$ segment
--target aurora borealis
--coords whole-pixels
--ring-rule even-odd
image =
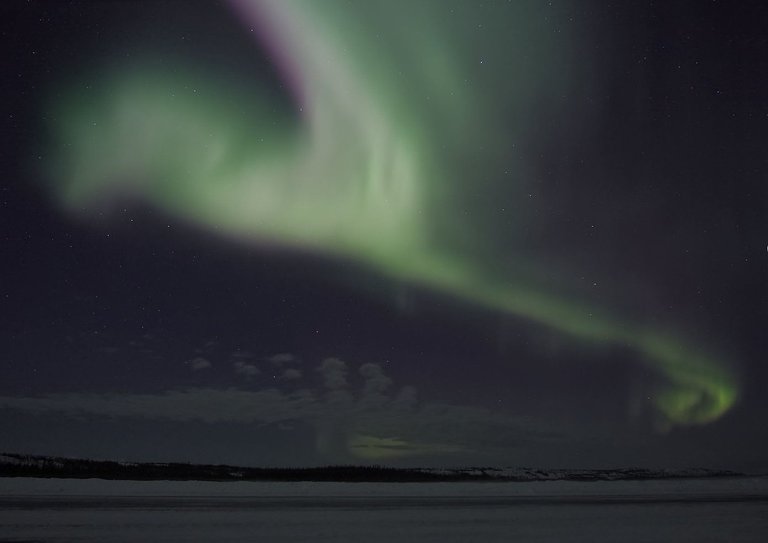
[[[103,52],[82,55],[70,70],[54,70],[31,105],[38,130],[24,168],[37,178],[30,183],[62,221],[81,226],[83,217],[148,216],[159,224],[204,236],[207,244],[268,258],[276,249],[289,262],[319,259],[333,291],[428,331],[445,305],[449,328],[464,329],[479,353],[508,340],[493,340],[495,326],[518,342],[491,355],[505,371],[551,371],[628,374],[626,418],[641,417],[649,440],[675,439],[676,432],[704,431],[728,418],[742,395],[743,372],[751,355],[737,346],[724,311],[705,309],[704,293],[722,288],[710,253],[729,254],[740,234],[727,226],[693,229],[716,209],[717,168],[706,166],[707,129],[695,129],[697,111],[719,99],[718,89],[686,101],[672,97],[677,75],[685,63],[691,90],[710,83],[700,65],[669,52],[637,53],[649,27],[640,7],[620,14],[569,2],[461,2],[420,0],[409,6],[387,1],[234,0],[220,5],[161,2],[154,9],[164,16],[179,14],[179,25],[122,23],[102,5],[98,16],[126,32]],[[422,409],[391,388],[393,379],[382,372],[391,357],[359,346],[362,387],[356,394],[345,376],[356,364],[345,364],[330,385],[326,370],[318,369],[327,384],[294,391],[283,388],[312,374],[296,367],[285,376],[264,362],[275,350],[234,356],[254,349],[245,337],[224,348],[219,338],[189,354],[160,355],[201,359],[196,377],[217,368],[215,349],[229,349],[236,371],[257,394],[234,400],[259,411],[261,379],[272,374],[280,399],[269,397],[269,413],[286,409],[293,415],[236,418],[239,422],[287,425],[297,421],[315,428],[318,451],[337,451],[343,441],[349,454],[371,459],[460,454],[483,448],[458,438],[440,439],[445,422],[425,390]],[[4,395],[7,409],[69,412],[59,393],[84,392],[72,412],[99,412],[105,390],[38,391],[41,406]],[[485,420],[500,432],[519,431],[521,416],[546,417],[534,409],[511,412],[483,406]],[[154,401],[142,391],[113,402],[147,402],[171,413],[170,398],[195,404],[199,390],[181,382],[184,393],[165,392]],[[405,405],[418,410],[422,433],[379,411]],[[442,371],[441,365],[482,372],[477,360],[422,360],[423,372]],[[313,358],[290,333],[278,348],[291,354],[290,361]],[[223,335],[204,328],[217,320],[218,301],[193,322],[200,334]],[[112,229],[101,217],[83,227],[92,234]],[[125,235],[139,245],[156,235],[149,229]],[[164,281],[184,283],[188,270],[176,266]],[[314,358],[329,360],[346,349],[339,343]],[[301,264],[297,282],[312,280],[313,266]],[[675,123],[657,113],[674,101]],[[154,275],[150,268],[137,268],[129,282]],[[529,346],[543,336],[552,353]],[[635,34],[621,36],[620,25],[635,24]],[[389,339],[426,350],[414,339]],[[198,389],[217,398],[217,387],[206,385]],[[637,61],[631,69],[616,68],[629,57]],[[178,333],[178,325],[165,324],[163,335]],[[203,417],[168,417],[162,420],[210,420]],[[270,282],[253,276],[253,289]],[[668,95],[656,105],[657,86]],[[287,330],[299,328],[286,313]],[[691,57],[708,59],[704,48]]]
[[[738,396],[737,380],[728,364],[688,345],[684,339],[665,336],[659,331],[616,321],[615,316],[596,316],[603,311],[539,292],[523,283],[492,276],[481,266],[440,246],[440,233],[431,232],[428,202],[443,185],[461,183],[435,165],[445,164],[435,137],[429,138],[430,121],[417,119],[418,105],[408,103],[407,88],[398,88],[384,62],[368,61],[376,44],[338,43],[345,34],[333,32],[333,24],[344,26],[343,8],[327,5],[267,1],[234,3],[245,22],[255,28],[273,56],[299,111],[297,127],[259,107],[259,97],[225,97],[227,92],[181,76],[169,79],[153,73],[124,73],[84,105],[62,104],[60,142],[70,142],[61,161],[66,167],[53,166],[54,183],[63,185],[64,200],[75,206],[116,185],[181,218],[237,236],[291,246],[355,260],[391,278],[411,282],[497,310],[518,315],[583,340],[624,345],[637,350],[667,381],[655,404],[669,423],[704,423],[720,417]],[[460,67],[447,65],[443,77],[427,81],[439,86],[415,91],[445,93],[459,79]],[[439,113],[460,117],[450,124],[461,126],[461,112],[480,100],[468,95],[458,114],[447,107]],[[435,43],[432,48],[450,56],[445,44]],[[326,11],[340,19],[321,22]]]

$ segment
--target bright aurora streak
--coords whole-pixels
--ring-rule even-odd
[[[442,140],[456,137],[488,112],[487,100],[462,83],[462,57],[448,53],[451,43],[436,30],[401,25],[392,44],[384,40],[384,24],[397,8],[382,2],[368,4],[376,31],[358,23],[341,3],[279,0],[232,0],[232,6],[277,67],[297,110],[288,114],[272,106],[269,94],[237,92],[207,76],[195,76],[195,69],[162,72],[136,62],[106,70],[87,96],[76,89],[56,99],[52,129],[58,157],[49,168],[53,191],[69,209],[81,210],[105,194],[130,195],[177,217],[229,236],[313,252],[357,263],[378,275],[454,297],[458,300],[525,319],[582,342],[631,348],[666,384],[654,394],[654,404],[666,425],[703,424],[720,418],[738,399],[738,381],[731,365],[682,336],[618,318],[605,307],[595,307],[544,291],[456,250],[434,226],[435,199],[461,183],[443,149]],[[464,236],[479,236],[468,223],[460,225]],[[419,50],[420,56],[408,56],[407,50]],[[470,221],[456,212],[456,221]],[[468,9],[458,2],[452,9]]]

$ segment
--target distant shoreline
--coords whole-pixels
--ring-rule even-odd
[[[448,468],[397,468],[382,466],[337,465],[333,466],[294,468],[261,468],[220,465],[178,463],[123,462],[29,455],[13,453],[0,453],[0,477],[16,477],[123,480],[132,481],[200,481],[345,482],[522,482],[545,481],[623,481],[741,477],[746,474],[732,471],[697,468],[672,470],[639,468],[602,469],[546,469],[478,467]]]

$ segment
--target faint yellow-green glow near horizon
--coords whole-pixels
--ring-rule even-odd
[[[439,455],[454,454],[465,451],[464,448],[454,445],[420,443],[406,440],[396,437],[380,437],[362,434],[354,434],[348,439],[347,448],[352,455],[368,461],[386,461],[401,458],[424,455]]]
[[[291,115],[274,106],[268,92],[236,90],[196,71],[193,65],[161,72],[134,62],[107,70],[87,94],[76,85],[53,103],[52,125],[56,159],[50,163],[53,192],[72,210],[84,209],[106,195],[131,195],[181,219],[239,239],[281,245],[356,262],[382,276],[449,295],[458,300],[523,318],[580,341],[630,348],[665,382],[653,399],[665,425],[702,424],[719,419],[738,399],[738,380],[731,363],[709,354],[706,347],[672,333],[623,320],[609,310],[535,289],[453,249],[433,227],[433,196],[469,179],[457,179],[443,150],[444,131],[459,130],[464,120],[488,106],[461,83],[461,58],[453,55],[436,30],[399,28],[389,39],[406,53],[390,58],[382,24],[399,9],[382,2],[371,2],[380,28],[369,31],[338,3],[276,0],[230,2],[245,24],[256,28],[263,47],[274,60],[297,107]],[[467,225],[466,236],[478,235]]]

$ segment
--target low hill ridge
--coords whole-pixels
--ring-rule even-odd
[[[94,478],[120,480],[188,480],[211,481],[326,481],[349,482],[408,482],[473,481],[598,481],[736,477],[744,475],[734,471],[697,468],[671,470],[665,469],[631,468],[607,469],[539,469],[516,467],[498,468],[488,467],[434,468],[399,468],[376,466],[339,465],[297,468],[262,468],[221,465],[181,463],[137,463],[28,455],[12,453],[0,453],[0,477],[83,478]]]

